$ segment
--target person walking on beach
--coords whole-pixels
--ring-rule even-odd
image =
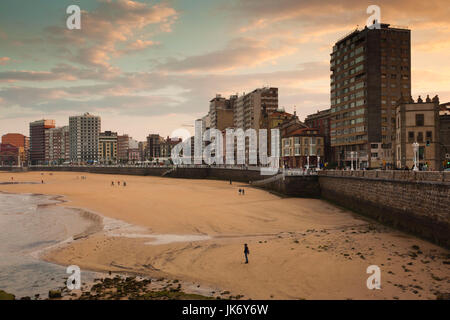
[[[239,195],[241,195],[242,189],[239,189]]]
[[[244,253],[246,261],[245,264],[248,264],[248,255],[250,254],[249,249],[247,244],[244,244]]]
[[[120,186],[120,181],[117,181],[118,186]]]
[[[245,195],[245,189],[242,189],[242,195]]]
[[[124,187],[126,187],[126,181],[124,181],[123,184]]]
[[[114,186],[114,181],[112,181],[111,184],[111,186]]]

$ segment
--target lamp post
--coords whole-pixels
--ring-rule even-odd
[[[320,168],[320,156],[317,156],[317,169],[319,172]]]
[[[418,164],[418,156],[419,144],[416,142],[415,141],[412,145],[414,154],[413,158],[414,164],[413,171],[419,171]]]
[[[353,158],[354,152],[352,151],[350,152],[351,158],[351,171],[355,170],[354,169],[353,164]]]

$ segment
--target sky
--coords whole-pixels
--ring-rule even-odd
[[[165,137],[184,128],[191,131],[195,120],[205,115],[209,108],[209,100],[219,93],[225,96],[244,93],[263,86],[279,87],[279,105],[289,112],[296,111],[302,121],[307,115],[329,107],[329,62],[333,44],[340,38],[358,27],[364,27],[370,14],[365,11],[369,5],[378,5],[381,10],[381,22],[399,26],[406,26],[412,30],[412,91],[414,97],[439,94],[442,103],[450,100],[450,6],[447,0],[396,0],[369,2],[358,0],[276,0],[169,0],[165,1],[87,0],[1,0],[0,5],[0,136],[8,132],[29,133],[29,122],[41,119],[55,119],[57,126],[68,125],[68,116],[89,113],[102,116],[102,131],[110,130],[129,135],[142,142],[149,133],[158,133]],[[81,7],[81,30],[70,30],[66,27],[67,9],[71,4]]]

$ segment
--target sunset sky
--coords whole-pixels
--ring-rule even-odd
[[[294,111],[294,105],[301,120],[308,114],[329,107],[329,59],[334,42],[357,27],[364,26],[369,16],[366,11],[367,6],[374,4],[381,7],[381,22],[408,27],[412,30],[412,95],[438,94],[442,102],[450,101],[450,8],[449,0],[396,0],[369,2],[357,0],[338,1],[334,0],[307,1],[295,0],[174,0],[170,1],[80,0],[1,0],[0,5],[0,135],[10,132],[19,132],[28,135],[28,122],[44,118],[56,120],[57,126],[67,125],[69,116],[89,112],[102,117],[102,130],[112,130],[128,134],[139,140],[144,140],[149,133],[159,133],[164,136],[206,114],[209,107],[209,101],[217,93],[227,96],[236,93],[241,94],[266,85],[279,87],[279,104],[289,112]],[[73,3],[81,7],[81,30],[67,30],[66,25],[66,8]]]

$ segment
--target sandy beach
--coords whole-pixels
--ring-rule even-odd
[[[0,185],[0,191],[12,193],[31,193],[63,196],[66,201],[61,206],[81,208],[105,217],[104,224],[109,227],[65,245],[46,252],[41,258],[62,265],[75,264],[86,270],[136,273],[153,277],[164,277],[197,283],[254,299],[435,299],[440,294],[450,293],[450,251],[418,238],[382,225],[324,201],[315,199],[282,198],[268,192],[239,183],[230,185],[228,181],[196,180],[133,176],[122,176],[61,172],[50,172],[7,173],[0,173],[0,182],[9,182],[13,176],[15,182],[40,182],[36,184],[20,184]],[[365,271],[372,264],[381,268],[381,290],[369,290],[365,284],[369,275]],[[249,264],[244,264],[243,247],[244,242],[250,247]],[[240,196],[237,189],[245,187],[245,196]]]

